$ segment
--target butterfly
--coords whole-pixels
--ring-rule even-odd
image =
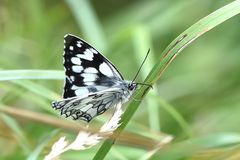
[[[128,101],[137,88],[138,84],[133,81],[126,81],[114,65],[105,57],[101,54],[94,48],[90,45],[81,39],[76,36],[70,34],[64,35],[64,46],[63,63],[66,75],[63,96],[63,100],[53,102],[52,107],[60,111],[61,115],[65,115],[67,117],[71,117],[75,120],[79,119],[84,121],[89,122],[94,118],[99,115],[103,113],[111,107],[113,107],[120,103],[124,103]]]

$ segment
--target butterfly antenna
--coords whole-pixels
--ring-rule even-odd
[[[145,57],[143,61],[136,74],[132,81],[133,83],[135,81],[141,69],[147,58],[149,53],[150,53],[150,48],[149,48]]]

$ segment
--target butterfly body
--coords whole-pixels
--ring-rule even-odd
[[[89,122],[95,117],[103,113],[108,109],[118,104],[127,102],[136,89],[137,85],[136,83],[124,80],[122,76],[113,64],[105,57],[90,45],[84,41],[77,37],[73,35],[67,34],[64,38],[64,55],[63,53],[64,60],[63,64],[65,69],[66,78],[64,87],[63,100],[53,102],[52,104],[53,108],[60,110],[61,114],[63,114],[67,117],[71,116],[75,120],[80,119]]]

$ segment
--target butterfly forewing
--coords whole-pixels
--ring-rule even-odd
[[[113,85],[116,80],[123,80],[122,76],[112,64],[109,60],[108,60],[95,49],[87,43],[75,36],[69,34],[64,37],[64,63],[66,78],[64,89],[64,93],[63,98],[67,98],[76,96],[80,94],[99,91],[99,90],[106,89]]]

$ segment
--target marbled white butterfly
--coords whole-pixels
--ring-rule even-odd
[[[132,81],[128,81],[124,80],[122,76],[113,64],[105,57],[90,45],[76,36],[70,34],[64,35],[64,52],[63,56],[65,72],[66,76],[63,96],[63,100],[53,102],[52,105],[54,109],[60,110],[61,114],[67,117],[71,116],[75,120],[80,119],[89,122],[95,117],[103,113],[111,107],[115,106],[119,103],[123,103],[127,101],[137,88],[137,83]]]

